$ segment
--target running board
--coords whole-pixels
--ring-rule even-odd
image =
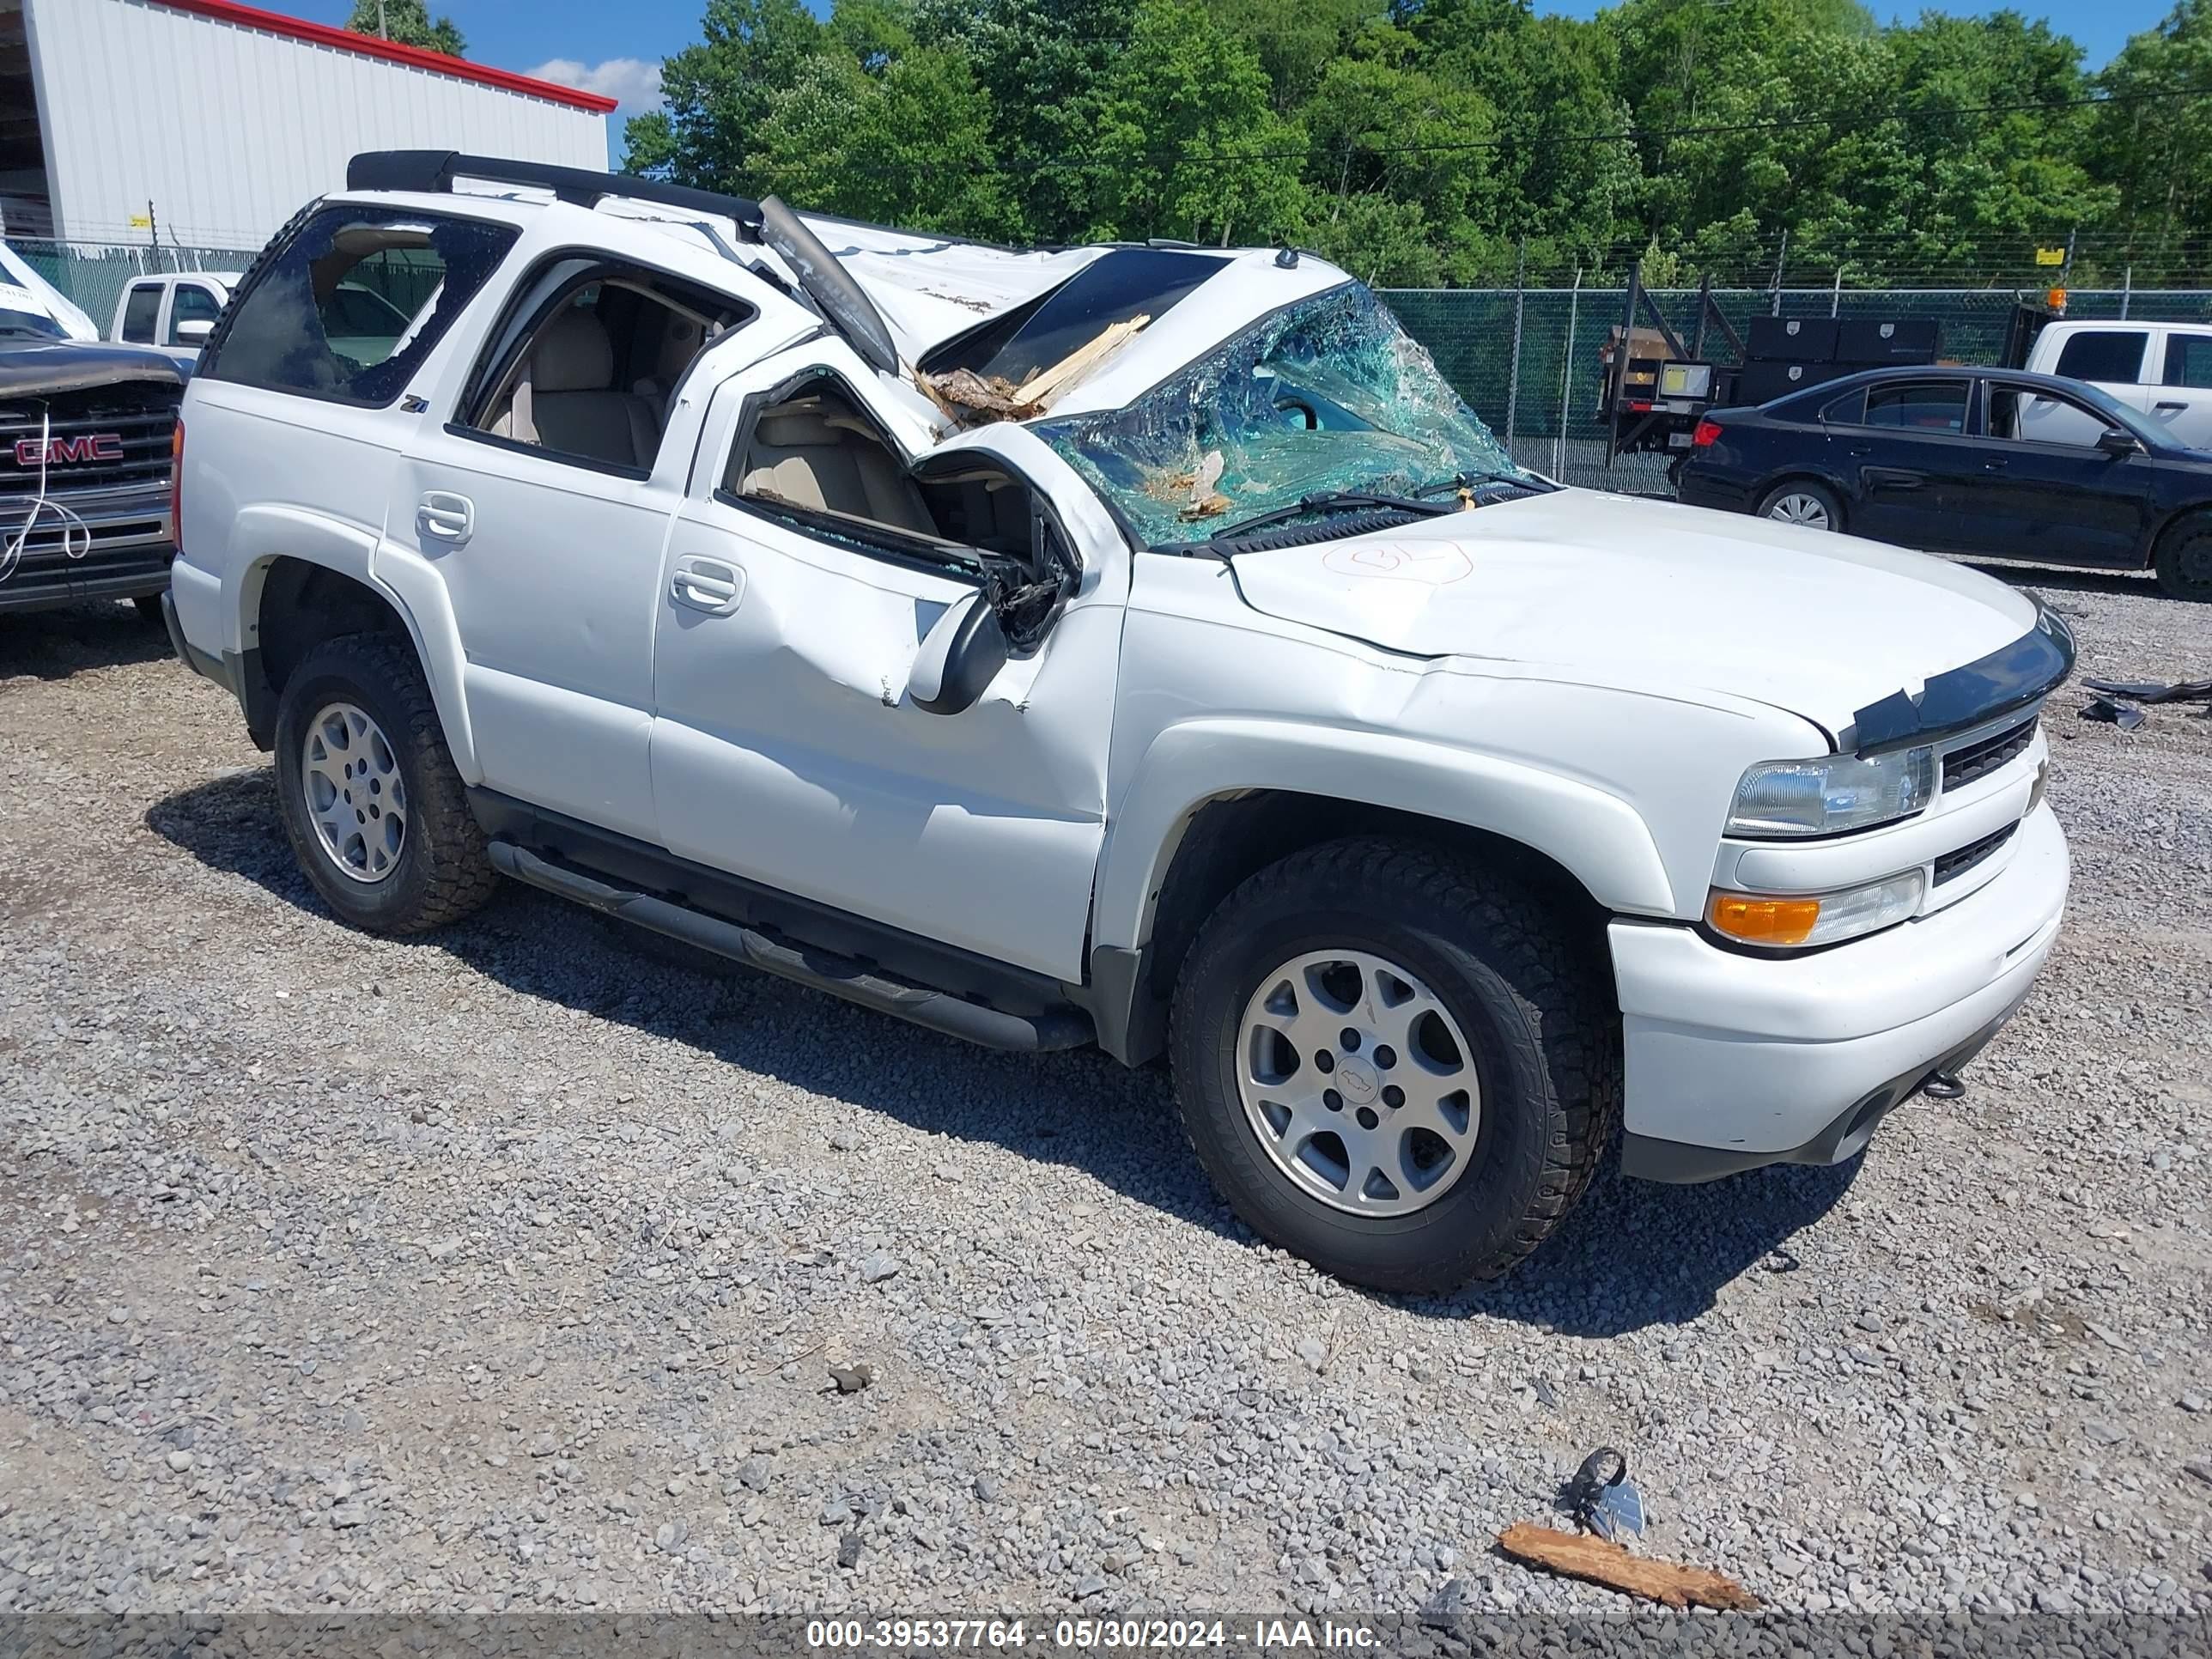
[[[1087,1016],[1074,1009],[1026,1016],[1012,1014],[874,973],[852,958],[785,944],[761,932],[637,890],[616,886],[564,865],[557,864],[510,842],[493,841],[488,848],[491,861],[502,873],[608,915],[722,957],[877,1011],[988,1048],[1019,1053],[1076,1048],[1091,1042],[1095,1035]]]

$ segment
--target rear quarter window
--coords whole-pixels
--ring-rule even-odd
[[[489,279],[517,238],[513,228],[480,221],[358,206],[335,206],[313,214],[267,258],[236,295],[203,357],[198,376],[362,406],[386,406],[397,398],[459,313]]]
[[[2135,383],[2141,379],[2148,334],[2141,331],[2080,333],[2066,339],[2054,371],[2059,376],[2093,382]]]
[[[127,343],[153,343],[161,303],[161,286],[153,283],[134,285],[127,295],[119,338]]]

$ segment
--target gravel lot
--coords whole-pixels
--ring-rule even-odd
[[[1483,1610],[1609,1608],[1605,1591],[1527,1574],[1490,1547],[1507,1523],[1553,1518],[1559,1481],[1595,1444],[1626,1448],[1654,1514],[1649,1551],[1726,1570],[1784,1609],[2212,1612],[2212,720],[2166,708],[2135,734],[2077,720],[2078,692],[2053,702],[2054,793],[2077,857],[2073,915],[2037,993],[1969,1075],[1966,1098],[1899,1113],[1859,1168],[1775,1170],[1686,1190],[1601,1178],[1562,1237],[1509,1281],[1413,1304],[1348,1291],[1245,1236],[1205,1187],[1174,1126],[1164,1079],[1085,1054],[1035,1060],[981,1053],[778,982],[671,963],[555,900],[512,886],[471,925],[423,943],[386,943],[344,931],[318,908],[283,847],[268,770],[225,695],[187,675],[125,606],[0,620],[0,1610],[305,1610],[1416,1608],[1444,1589]],[[2070,616],[2090,672],[2162,679],[2212,673],[2212,613],[2164,601],[2142,580],[2017,573]],[[838,1394],[829,1369],[866,1364],[873,1386]]]

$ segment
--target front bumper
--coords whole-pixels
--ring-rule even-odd
[[[95,550],[81,559],[26,559],[0,586],[0,614],[55,608],[88,601],[136,599],[165,592],[169,586],[173,544],[166,543],[137,548]]]
[[[1725,950],[1686,927],[1616,921],[1609,931],[1622,1012],[1626,1075],[1624,1172],[1662,1181],[1701,1181],[1772,1163],[1835,1163],[1856,1155],[1883,1115],[1914,1094],[1934,1073],[1955,1070],[1982,1047],[2026,997],[2059,928],[2069,879],[2068,850],[2054,815],[2044,804],[2022,823],[2013,856],[1998,877],[1957,903],[1873,937],[1796,958],[1759,957]]]

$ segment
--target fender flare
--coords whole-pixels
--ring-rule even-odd
[[[1210,799],[1254,790],[1278,790],[1390,808],[1492,833],[1540,851],[1568,871],[1601,906],[1616,914],[1673,916],[1676,900],[1658,848],[1643,819],[1626,800],[1591,785],[1516,763],[1406,736],[1251,718],[1208,718],[1179,723],[1156,737],[1111,814],[1094,901],[1093,939],[1097,945],[1133,952],[1151,937],[1154,908],[1193,814]]]
[[[240,657],[258,659],[259,614],[268,571],[280,557],[331,569],[373,590],[393,610],[407,633],[421,665],[457,771],[467,784],[482,782],[467,709],[463,672],[465,661],[459,629],[441,579],[419,555],[385,546],[375,531],[283,504],[259,504],[242,509],[233,522],[230,544],[234,558],[225,582],[225,606],[234,620]],[[248,679],[258,674],[258,666],[249,663]]]

